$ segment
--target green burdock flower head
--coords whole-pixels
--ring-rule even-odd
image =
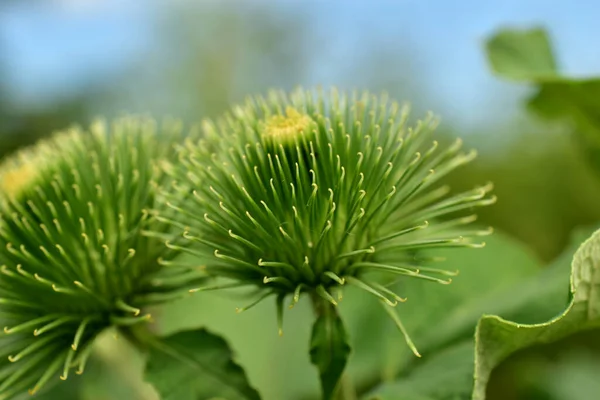
[[[189,139],[179,150],[179,163],[170,169],[176,178],[175,187],[193,199],[184,205],[171,204],[180,217],[179,226],[191,246],[186,248],[168,243],[169,247],[198,255],[208,260],[206,267],[208,274],[233,280],[216,287],[252,285],[264,291],[258,300],[274,295],[277,299],[281,329],[282,301],[289,295],[293,306],[305,292],[315,299],[337,305],[337,290],[348,284],[364,289],[391,307],[404,299],[379,282],[381,273],[448,284],[454,272],[429,266],[435,259],[422,254],[425,249],[448,247],[482,247],[479,236],[492,232],[467,227],[474,219],[472,209],[493,203],[495,198],[488,195],[492,185],[482,186],[461,194],[449,195],[449,187],[437,185],[442,177],[475,158],[475,151],[462,152],[460,139],[445,149],[430,137],[438,122],[431,116],[411,127],[407,126],[408,108],[391,101],[385,96],[377,97],[368,93],[344,95],[334,90],[326,96],[319,92],[296,90],[291,95],[274,91],[265,98],[255,96],[216,122],[203,122],[204,138],[194,141]],[[399,327],[404,331],[397,317],[392,314]]]
[[[163,223],[155,208],[157,189],[163,175],[155,165],[171,147],[172,137],[181,129],[177,123],[166,124],[159,134],[155,123],[145,118],[121,118],[110,125],[101,121],[94,123],[88,133],[76,128],[55,135],[7,159],[0,167],[0,319],[3,326],[0,335],[0,399],[9,398],[26,390],[35,394],[45,383],[58,376],[65,380],[73,367],[81,374],[91,351],[93,340],[104,329],[111,326],[128,326],[150,320],[142,310],[149,303],[169,299],[180,287],[182,281],[180,273],[188,275],[185,281],[193,281],[195,272],[165,268],[159,257],[169,257],[170,252],[161,242],[170,238],[168,226]],[[152,237],[143,233],[151,229]]]

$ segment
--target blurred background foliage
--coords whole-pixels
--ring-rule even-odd
[[[124,112],[180,117],[190,124],[205,116],[214,117],[246,96],[275,87],[288,90],[298,85],[385,91],[398,100],[412,102],[416,117],[431,109],[443,118],[439,131],[441,141],[458,136],[481,153],[478,160],[450,178],[453,188],[466,189],[487,181],[494,182],[499,203],[481,212],[480,221],[502,232],[500,241],[516,242],[522,254],[515,256],[500,243],[492,244],[479,259],[481,270],[495,270],[476,279],[521,279],[562,254],[575,228],[600,222],[600,176],[593,170],[579,136],[573,134],[572,125],[527,112],[526,101],[538,92],[535,79],[519,85],[494,77],[484,54],[484,41],[504,26],[546,27],[554,41],[556,59],[562,73],[575,76],[600,75],[600,53],[590,50],[591,38],[600,34],[600,28],[593,16],[600,10],[595,2],[493,1],[422,2],[248,1],[119,1],[65,0],[3,2],[0,6],[0,157],[72,123],[86,124],[96,115],[112,116]],[[268,399],[281,399],[294,392],[301,399],[315,396],[317,379],[307,357],[310,309],[303,304],[288,318],[284,339],[278,339],[270,303],[238,317],[232,310],[241,301],[217,294],[176,304],[164,314],[158,329],[166,332],[203,323],[219,332],[239,331],[230,340],[251,378]],[[490,396],[500,399],[586,399],[585,395],[568,397],[568,388],[598,388],[591,372],[600,362],[600,350],[585,336],[513,357],[492,378]],[[362,302],[348,300],[347,312],[355,340],[365,340],[389,331],[380,345],[386,347],[354,354],[349,374],[364,377],[365,390],[380,378],[369,376],[371,364],[384,364],[382,375],[395,375],[407,354],[390,326],[360,321]],[[99,358],[86,380],[91,383],[80,391],[82,398],[89,399],[152,398],[152,391],[142,384],[135,368],[116,375]],[[477,260],[458,254],[453,258],[457,268],[477,264]],[[122,351],[105,357],[124,355]]]

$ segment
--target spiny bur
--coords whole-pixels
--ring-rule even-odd
[[[144,118],[124,117],[110,124],[98,120],[86,131],[76,128],[54,135],[8,158],[0,167],[0,322],[4,327],[0,334],[0,399],[12,398],[28,389],[31,394],[38,392],[47,382],[59,376],[65,380],[73,368],[83,372],[96,336],[107,327],[125,327],[150,321],[151,316],[143,311],[148,304],[165,301],[189,290],[181,286],[190,283],[197,284],[203,272],[191,268],[169,267],[163,260],[173,252],[163,245],[164,240],[176,240],[157,209],[157,187],[163,180],[163,173],[155,164],[169,155],[173,140],[181,129],[180,123],[170,122],[160,128],[152,121]]]
[[[407,122],[409,109],[384,97],[367,93],[345,95],[333,90],[328,94],[300,89],[289,94],[273,91],[267,97],[250,97],[244,105],[237,106],[216,122],[207,120],[202,124],[203,138],[188,141],[178,148],[179,160],[167,168],[174,179],[175,192],[190,197],[190,201],[180,204],[174,199],[168,203],[178,216],[174,224],[181,229],[190,247],[167,243],[171,249],[188,252],[207,260],[206,270],[210,275],[228,280],[214,286],[198,287],[196,291],[226,287],[253,286],[262,292],[252,304],[237,311],[244,311],[268,296],[276,297],[280,332],[284,297],[290,297],[292,307],[304,292],[315,299],[337,305],[337,292],[348,284],[368,292],[383,303],[414,352],[418,354],[392,307],[405,300],[378,279],[381,274],[448,284],[456,272],[432,267],[436,259],[427,256],[427,250],[436,248],[483,247],[480,237],[492,231],[470,227],[475,218],[473,209],[495,203],[495,197],[488,194],[492,188],[489,184],[455,195],[439,180],[476,157],[475,151],[462,152],[460,139],[444,148],[430,138],[438,122],[431,115],[411,128]]]

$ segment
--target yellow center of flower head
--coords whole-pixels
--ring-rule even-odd
[[[14,196],[20,193],[32,181],[33,181],[36,175],[36,169],[30,164],[25,164],[7,171],[2,175],[1,188],[2,192],[8,195]]]
[[[0,164],[0,197],[11,198],[19,198],[26,191],[35,185],[41,174],[51,162],[57,161],[56,153],[57,145],[54,143],[68,135],[67,134],[54,134],[54,140],[46,139],[40,141],[33,146],[19,151],[14,155],[7,158],[4,162]]]
[[[0,168],[0,186],[1,196],[16,198],[31,186],[38,176],[38,169],[33,157],[27,152],[23,152],[6,161]]]
[[[295,108],[288,106],[286,109],[286,115],[277,115],[269,117],[266,121],[264,126],[263,135],[266,139],[270,140],[278,144],[293,144],[298,137],[309,132],[313,121],[311,117],[296,110]]]

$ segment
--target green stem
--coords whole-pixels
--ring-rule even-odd
[[[149,329],[149,324],[145,324],[137,324],[130,326],[125,326],[121,327],[119,331],[141,352],[146,352],[149,348],[153,347],[158,341],[155,334]]]
[[[338,396],[338,400],[358,400],[356,389],[350,378],[347,374],[344,374],[341,379],[339,391]]]
[[[311,292],[311,302],[313,309],[316,318],[325,317],[338,316],[337,307],[324,299],[315,292]],[[358,399],[356,390],[351,380],[347,374],[343,374],[338,384],[337,391],[331,399],[332,400],[356,400]]]

